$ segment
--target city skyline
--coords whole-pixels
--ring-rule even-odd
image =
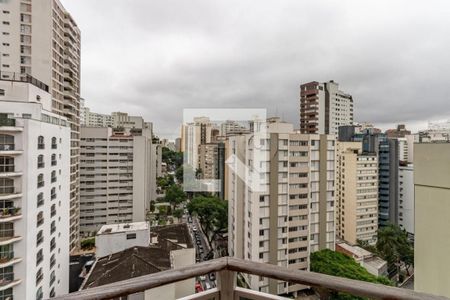
[[[203,107],[268,107],[270,116],[277,115],[298,125],[299,84],[315,80],[321,82],[333,79],[354,96],[356,121],[373,123],[383,129],[391,128],[397,122],[405,123],[414,131],[425,128],[427,121],[449,118],[450,109],[445,110],[445,101],[449,91],[445,84],[445,73],[438,72],[450,63],[445,51],[450,41],[445,33],[449,20],[445,17],[450,9],[449,5],[441,5],[438,11],[424,4],[407,2],[360,4],[356,2],[332,3],[326,5],[322,2],[296,4],[288,0],[281,5],[264,2],[254,8],[248,1],[227,5],[220,1],[213,4],[202,1],[187,5],[179,2],[135,1],[133,7],[119,1],[107,6],[105,1],[62,0],[77,20],[83,33],[82,47],[83,51],[82,94],[91,110],[101,113],[110,113],[110,107],[144,117],[156,124],[155,132],[160,136],[171,138],[178,134],[182,108]],[[434,78],[432,83],[428,78],[432,73]],[[389,4],[389,14],[384,13]],[[419,38],[422,46],[416,46]],[[176,111],[169,107],[180,107]]]

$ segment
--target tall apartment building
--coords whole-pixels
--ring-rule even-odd
[[[337,142],[336,169],[336,228],[337,236],[352,244],[356,244],[358,240],[367,241],[372,244],[376,242],[376,238],[378,227],[378,159],[376,153],[362,153],[362,142]]]
[[[399,178],[398,173],[400,152],[399,142],[397,138],[390,139],[384,134],[379,132],[374,128],[369,128],[358,133],[350,134],[346,130],[339,135],[338,140],[342,142],[347,141],[353,141],[362,142],[362,153],[375,153],[378,155],[379,197],[379,226],[384,226],[388,224],[397,224],[398,218],[398,190],[399,192],[398,181]]]
[[[160,152],[157,145],[153,144],[152,140],[153,136],[151,126],[145,126],[149,123],[142,122],[144,128],[122,129],[115,129],[108,127],[81,127],[81,159],[80,182],[81,186],[80,197],[81,202],[80,217],[80,232],[82,236],[90,236],[100,229],[103,225],[116,223],[139,222],[146,220],[146,213],[149,208],[150,201],[156,199],[156,179],[160,163]]]
[[[331,80],[332,81],[321,83],[314,81],[300,85],[300,127],[301,133],[322,134],[332,134],[337,135],[340,126],[348,125],[352,125],[354,120],[353,99],[351,95],[339,90],[339,84]]]
[[[66,294],[69,290],[69,216],[70,182],[70,130],[69,123],[65,117],[51,112],[52,108],[52,99],[48,91],[48,86],[28,76],[20,78],[16,81],[0,79],[0,86],[0,295],[0,299],[41,299]]]
[[[449,283],[450,273],[450,258],[449,254],[450,244],[450,200],[450,143],[422,143],[414,145],[414,167],[415,219],[414,276],[415,290],[443,296],[450,297],[450,287]]]
[[[399,199],[398,208],[398,219],[397,224],[408,233],[409,240],[414,240],[414,213],[415,209],[414,180],[414,168],[413,164],[401,164],[399,167],[399,189],[398,194],[399,192],[398,201]]]
[[[399,162],[408,163],[413,163],[413,158],[414,160],[413,153],[415,139],[415,135],[405,135],[405,137],[401,138],[397,138],[398,142],[399,151],[398,152],[399,158]]]
[[[74,20],[58,0],[15,0],[15,1],[0,1],[0,16],[1,28],[0,43],[1,63],[0,67],[2,79],[17,79],[31,76],[49,86],[49,91],[52,97],[52,111],[67,118],[71,129],[70,190],[70,248],[75,249],[78,244],[79,218],[79,142],[80,124],[79,120],[80,112],[80,31]]]
[[[271,120],[267,125],[267,134],[254,133],[230,136],[228,139],[226,152],[242,162],[237,164],[235,168],[226,168],[227,186],[225,198],[229,203],[229,252],[231,256],[283,266],[295,270],[307,270],[309,266],[309,253],[326,248],[334,249],[335,236],[334,219],[334,186],[335,170],[334,135],[307,135],[294,132],[292,124]],[[256,276],[246,276],[246,281],[252,289],[276,294],[295,293],[304,287],[300,285],[293,285]],[[262,189],[252,189],[249,185],[251,180],[257,178]],[[254,174],[253,166],[261,166],[261,174]],[[262,161],[255,161],[255,157],[261,157]],[[245,166],[251,166],[248,171]]]
[[[208,117],[196,117],[191,123],[187,123],[182,125],[181,145],[181,151],[184,152],[185,159],[185,163],[191,165],[194,169],[198,168],[199,164],[198,158],[199,156],[199,145],[203,144],[207,144],[213,142],[215,138],[219,134],[219,130],[215,126]]]

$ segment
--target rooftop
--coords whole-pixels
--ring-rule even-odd
[[[135,246],[113,254],[106,256],[97,259],[81,288],[84,289],[105,285],[141,276],[160,272],[171,268],[170,251],[192,248],[193,244],[186,224],[175,224],[173,225],[152,227],[151,234],[153,244],[148,247]],[[101,228],[101,231],[110,229],[116,232],[123,232],[131,230],[142,230],[147,228],[147,222],[139,222],[135,223],[111,225],[106,225]],[[123,228],[123,225],[134,225],[134,229],[127,228]]]
[[[0,71],[0,80],[3,81],[23,82],[32,84],[37,87],[45,91],[45,92],[49,92],[49,88],[48,85],[47,85],[33,77],[27,74],[23,74],[14,72],[10,72]]]
[[[119,224],[103,225],[99,231],[98,231],[97,235],[106,234],[110,234],[128,232],[133,231],[148,230],[150,225],[146,222],[136,222],[134,223],[123,223]]]

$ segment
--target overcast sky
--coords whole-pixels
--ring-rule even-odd
[[[74,17],[82,31],[82,93],[87,105],[95,112],[106,113],[121,111],[143,116],[154,123],[156,135],[173,138],[178,135],[183,108],[233,107],[267,108],[270,115],[278,115],[298,126],[299,84],[305,82],[334,80],[340,84],[340,89],[353,95],[355,106],[355,120],[371,122],[384,129],[402,121],[414,129],[425,127],[428,120],[450,119],[450,5],[449,1],[371,1],[235,0],[61,0]]]

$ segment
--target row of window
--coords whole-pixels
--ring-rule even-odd
[[[45,140],[44,136],[38,136],[38,140],[37,147],[39,149],[45,149]],[[51,149],[57,149],[57,139],[56,137],[52,137],[51,140]],[[61,138],[60,141],[61,143]]]

